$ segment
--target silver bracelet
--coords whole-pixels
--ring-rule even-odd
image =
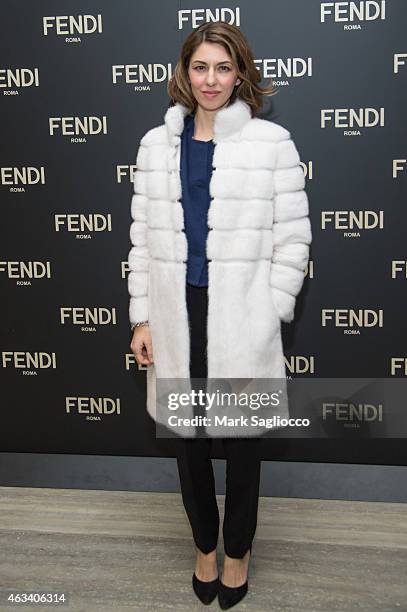
[[[142,325],[147,325],[149,324],[148,320],[144,321],[143,321],[135,323],[131,325],[131,331],[133,331],[135,327],[144,326]]]

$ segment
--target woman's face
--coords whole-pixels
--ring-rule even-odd
[[[215,43],[202,42],[191,57],[188,70],[192,93],[200,106],[207,110],[217,110],[226,104],[232,94],[234,87],[241,82],[232,63],[232,59],[222,45]]]

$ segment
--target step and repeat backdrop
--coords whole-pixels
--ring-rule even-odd
[[[278,93],[265,101],[264,116],[289,129],[299,151],[305,175],[313,235],[309,264],[293,323],[282,327],[288,377],[372,377],[407,378],[407,340],[406,317],[407,261],[406,238],[407,77],[406,4],[403,0],[340,2],[309,0],[244,1],[236,3],[108,0],[2,3],[0,87],[1,111],[0,183],[1,205],[0,279],[1,295],[1,451],[152,456],[173,456],[175,440],[156,439],[155,426],[146,412],[146,370],[138,366],[130,349],[127,282],[132,183],[139,141],[147,130],[162,123],[168,105],[167,84],[178,58],[182,42],[191,30],[212,19],[236,24],[248,38],[265,85],[272,78]],[[405,438],[273,439],[264,441],[264,459],[407,464]]]

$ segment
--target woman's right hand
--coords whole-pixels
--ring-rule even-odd
[[[136,360],[139,365],[151,365],[153,361],[152,341],[150,329],[148,325],[143,325],[134,328],[133,335],[130,347],[134,355]]]

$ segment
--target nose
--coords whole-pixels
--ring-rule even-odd
[[[207,75],[207,81],[208,85],[212,85],[215,84],[216,80],[216,76],[215,69],[213,68],[209,68]]]

